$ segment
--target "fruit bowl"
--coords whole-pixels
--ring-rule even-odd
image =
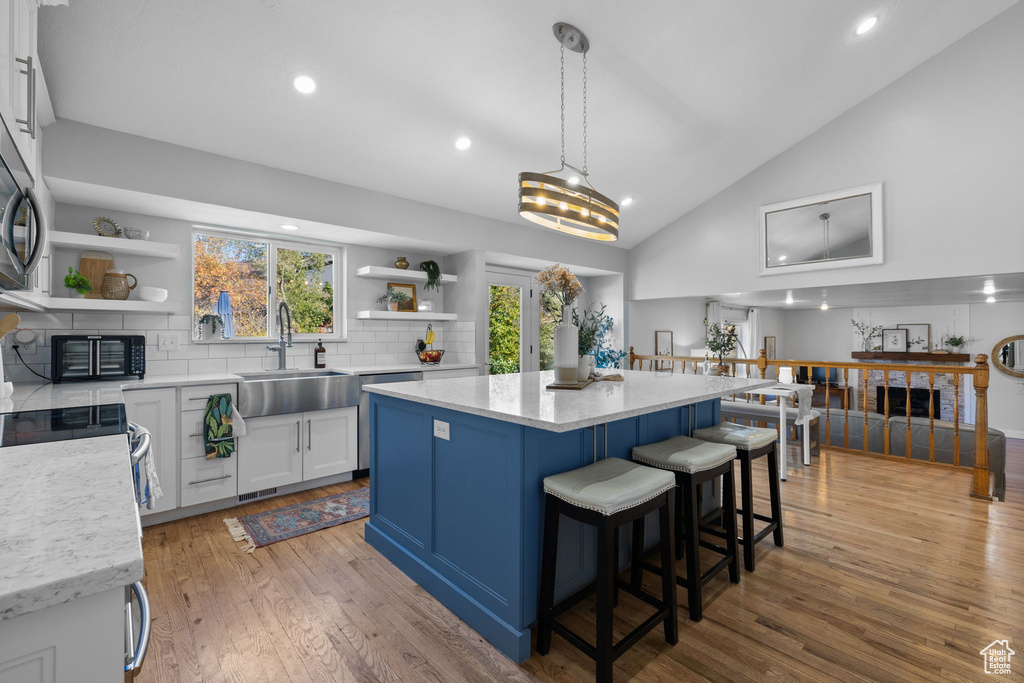
[[[439,364],[444,353],[444,350],[427,349],[418,352],[418,356],[421,363],[425,365],[428,364],[434,365]]]

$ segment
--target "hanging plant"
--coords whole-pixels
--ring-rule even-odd
[[[441,273],[440,268],[437,262],[433,260],[421,261],[418,268],[427,274],[427,281],[423,288],[426,290],[434,289],[440,290]]]

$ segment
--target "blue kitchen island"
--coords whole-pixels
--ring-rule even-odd
[[[536,617],[544,507],[542,485],[544,477],[577,468],[604,457],[629,458],[632,447],[681,435],[720,422],[720,397],[767,385],[774,381],[626,371],[623,382],[598,382],[581,391],[547,390],[554,373],[542,372],[370,385],[371,505],[365,536],[369,543],[512,660],[524,662],[531,652],[530,628]],[[564,518],[560,527],[557,598],[575,592],[594,580],[594,533],[577,522]],[[622,549],[628,544],[628,529],[622,529]],[[656,538],[656,524],[651,519],[649,537]]]

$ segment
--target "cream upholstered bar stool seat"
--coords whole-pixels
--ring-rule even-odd
[[[556,632],[596,661],[598,683],[611,683],[614,661],[651,629],[662,623],[666,641],[673,646],[678,642],[676,595],[672,569],[673,515],[675,479],[670,473],[616,458],[607,458],[581,468],[545,478],[543,484],[546,497],[538,618],[537,651],[544,656],[550,651],[552,633]],[[659,510],[662,561],[666,569],[662,576],[662,594],[661,599],[642,590],[640,586],[618,580],[618,557],[617,528],[632,522],[635,536],[638,527],[642,529],[646,514]],[[554,598],[559,519],[563,515],[597,528],[597,553],[596,582],[555,605]],[[613,614],[618,588],[624,589],[657,611],[617,644],[613,644]],[[577,634],[556,621],[556,617],[596,591],[596,645],[592,646]]]
[[[779,475],[779,457],[776,447],[777,432],[773,429],[766,429],[724,422],[714,426],[695,430],[694,437],[701,440],[735,447],[737,459],[740,463],[740,476],[742,489],[740,514],[742,521],[742,536],[739,543],[743,548],[744,568],[752,573],[755,569],[754,546],[772,533],[775,545],[780,547],[784,544]],[[767,455],[769,479],[770,516],[754,513],[751,462]],[[754,530],[754,520],[766,522],[766,526],[755,534]]]
[[[687,601],[690,619],[697,622],[702,619],[702,587],[722,570],[728,568],[731,583],[739,582],[738,559],[738,543],[733,462],[736,457],[736,450],[733,446],[696,440],[685,436],[678,436],[663,441],[632,448],[633,461],[653,466],[672,473],[680,489],[675,511],[677,536],[677,558],[685,557],[686,577],[677,577],[678,583],[687,589]],[[723,476],[723,532],[701,523],[701,485]],[[643,533],[633,536],[633,566],[632,583],[639,584],[641,569],[661,571],[640,559],[643,552]],[[706,572],[701,572],[700,551],[702,547],[719,553],[723,557]],[[725,547],[701,539],[702,530],[725,540]]]

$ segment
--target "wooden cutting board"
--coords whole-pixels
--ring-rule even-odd
[[[114,257],[108,253],[96,251],[86,251],[81,253],[79,271],[89,282],[94,291],[85,293],[85,299],[103,299],[100,290],[106,271],[114,269]]]

